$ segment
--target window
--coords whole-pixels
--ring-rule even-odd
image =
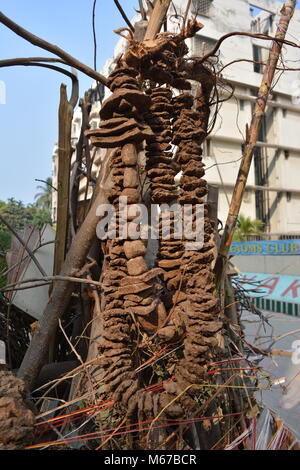
[[[204,156],[209,157],[211,156],[211,141],[210,139],[206,139],[204,142],[203,149]]]
[[[216,40],[202,36],[198,35],[197,34],[194,38],[193,43],[193,55],[198,56],[202,56],[206,54],[212,50],[216,43]]]
[[[282,114],[283,118],[286,118],[287,113],[287,109],[283,108],[282,110]]]
[[[286,192],[286,196],[287,202],[290,202],[292,198],[291,193],[292,192]]]
[[[266,142],[267,140],[267,123],[266,114],[264,114],[261,119],[261,124],[259,132],[258,138],[260,142]],[[271,117],[270,116],[269,121],[271,121]]]
[[[262,47],[253,44],[253,60],[255,61],[253,64],[253,68],[254,72],[259,73],[263,73],[264,69],[264,65],[267,62],[269,54],[269,49]],[[264,64],[259,63],[254,63],[257,62],[261,62]]]
[[[256,62],[260,62],[261,60],[260,49],[261,48],[253,44],[253,60]],[[254,72],[259,73],[261,73],[261,65],[256,63],[254,63],[253,66]]]
[[[255,181],[255,185],[257,185],[261,186],[265,184],[265,179],[264,177],[262,152],[261,147],[256,147],[254,150],[254,165]]]
[[[265,186],[265,178],[263,164],[263,157],[262,150],[259,146],[254,149],[254,165],[255,185],[261,186]],[[255,193],[256,218],[265,221],[266,211],[266,201],[264,195],[264,191],[256,190]]]
[[[205,16],[210,16],[210,11],[211,5],[213,0],[192,0],[192,13],[195,14]]]
[[[289,151],[288,150],[284,150],[284,156],[286,160],[289,158]]]
[[[239,106],[241,111],[245,110],[244,109],[245,101],[242,99],[240,99],[239,102]]]

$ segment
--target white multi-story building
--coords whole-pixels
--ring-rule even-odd
[[[283,73],[278,70],[271,96],[263,121],[258,144],[255,152],[241,211],[246,216],[263,220],[266,232],[290,234],[300,232],[300,186],[299,182],[300,162],[300,134],[298,130],[300,125],[300,71],[287,71]],[[207,182],[219,185],[219,219],[225,221],[233,188],[236,179],[245,140],[245,124],[250,123],[253,104],[262,79],[263,66],[255,63],[239,61],[225,68],[222,73],[224,80],[231,83],[235,89],[234,96],[222,105],[218,119],[206,146]],[[194,9],[203,14],[198,17],[205,26],[194,39],[190,40],[190,50],[196,55],[211,47],[222,35],[235,31],[275,35],[282,2],[270,0],[232,0],[228,2],[224,0],[199,0],[192,2]],[[266,62],[268,55],[269,41],[242,36],[232,36],[221,44],[219,60],[224,66],[238,59],[252,59],[257,62]],[[300,60],[300,49],[285,46],[283,50],[283,63],[286,68],[299,68]],[[296,42],[300,35],[300,10],[296,10],[288,31],[287,40]]]
[[[261,219],[265,224],[266,232],[288,236],[300,233],[300,71],[278,71],[275,82],[263,121],[241,209],[241,213],[253,219]],[[221,80],[224,84],[221,98],[229,95],[230,85],[234,87],[234,95],[222,104],[215,126],[205,145],[204,158],[207,169],[206,178],[210,184],[219,186],[219,219],[225,221],[245,142],[246,123],[250,123],[253,106],[262,79],[263,65],[254,62],[267,62],[269,42],[248,36],[236,35],[225,39],[220,48],[217,68],[219,72],[223,67]],[[191,11],[204,26],[194,38],[187,40],[191,56],[199,56],[211,49],[218,39],[225,34],[235,31],[275,35],[282,3],[274,0],[198,0],[192,0]],[[284,46],[280,68],[300,68],[300,48]],[[300,36],[300,10],[296,9],[286,39],[295,43]],[[187,4],[186,0],[174,0],[171,14],[178,15],[183,14]],[[92,107],[91,122],[92,127],[98,126],[100,103],[96,100]],[[79,137],[81,119],[79,111],[74,118],[73,138]],[[125,40],[121,38],[116,47],[116,56],[125,46]],[[112,59],[105,66],[104,74],[110,71]],[[173,30],[176,24],[174,20],[168,24],[168,30]],[[95,163],[95,175],[97,171],[97,157]],[[54,187],[55,185],[55,163],[54,165]],[[245,58],[249,61],[238,61]],[[54,153],[54,163],[57,158]]]

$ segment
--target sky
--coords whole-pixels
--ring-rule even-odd
[[[53,71],[36,67],[10,67],[0,69],[0,87],[4,81],[6,90],[6,104],[0,104],[0,159],[1,163],[0,176],[0,201],[12,197],[25,203],[32,203],[37,192],[36,186],[41,184],[34,179],[44,180],[51,175],[51,157],[54,144],[57,140],[59,89],[62,82],[67,84],[69,91],[71,87],[69,78]],[[83,62],[93,67],[93,55],[92,12],[93,0],[0,0],[1,11],[14,21],[35,34],[59,46]],[[113,30],[125,25],[112,0],[97,0],[96,25],[98,48],[97,61],[99,70],[107,58],[111,57],[118,37]],[[0,24],[0,59],[19,57],[49,57],[51,54],[27,42]],[[80,83],[80,96],[91,86],[92,79],[79,72],[78,76]],[[135,14],[133,6],[139,3],[135,0],[122,0],[122,6],[130,18]]]
[[[51,158],[54,144],[57,140],[59,89],[62,82],[67,84],[70,92],[70,82],[68,78],[56,72],[36,67],[10,67],[0,69],[0,157],[1,161],[0,180],[0,200],[7,200],[10,196],[27,204],[33,202],[39,183],[35,179],[45,180],[51,173]],[[93,53],[92,14],[93,0],[0,0],[1,11],[14,21],[35,34],[59,46],[83,62],[93,67]],[[119,37],[112,32],[125,24],[114,4],[113,0],[98,0],[96,9],[97,57],[98,70],[100,70],[106,59],[113,56],[113,49]],[[19,57],[49,57],[51,54],[30,44],[0,24],[0,59]],[[138,0],[120,0],[129,19],[135,14],[134,7],[138,5]],[[92,82],[90,78],[79,72],[80,96],[89,88]],[[2,104],[1,85],[5,84],[5,104]]]

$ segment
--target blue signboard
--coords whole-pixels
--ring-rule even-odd
[[[249,297],[262,297],[277,301],[295,303],[300,304],[300,276],[294,276],[274,274],[250,273],[244,273],[236,278],[240,285],[246,290]]]
[[[293,239],[289,240],[262,241],[236,242],[232,242],[231,245],[229,255],[300,255],[300,239]]]

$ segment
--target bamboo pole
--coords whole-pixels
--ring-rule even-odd
[[[222,278],[225,268],[234,230],[235,229],[249,173],[255,147],[256,146],[263,116],[265,111],[279,58],[282,48],[286,33],[296,5],[296,0],[287,0],[282,7],[280,20],[277,29],[269,54],[268,60],[265,68],[255,105],[250,126],[247,134],[245,151],[243,156],[231,201],[226,223],[220,245],[218,258],[215,269],[219,283]]]

